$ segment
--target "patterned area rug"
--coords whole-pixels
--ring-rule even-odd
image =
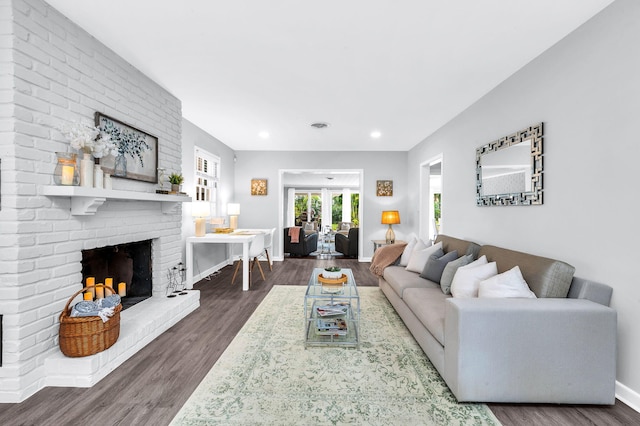
[[[360,287],[361,305],[361,344],[359,349],[321,347],[304,349],[304,333],[303,308],[305,286],[275,286],[270,292],[173,420],[171,425],[343,425],[497,425],[501,424],[485,404],[459,404],[415,341],[378,287]]]

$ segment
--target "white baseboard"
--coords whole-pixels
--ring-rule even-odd
[[[211,267],[204,271],[194,276],[193,282],[196,283],[228,265],[233,264],[233,260],[229,259]]]
[[[619,382],[616,380],[616,398],[638,412],[640,412],[640,394]]]

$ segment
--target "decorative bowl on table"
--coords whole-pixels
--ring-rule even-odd
[[[324,269],[322,273],[323,278],[332,279],[338,279],[342,277],[342,273],[341,268],[334,266],[333,267],[329,267]]]
[[[219,227],[221,228],[213,228],[214,233],[232,233],[233,231],[233,229],[231,228],[225,228]]]

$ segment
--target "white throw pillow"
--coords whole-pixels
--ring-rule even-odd
[[[407,266],[410,259],[412,253],[415,247],[418,242],[418,238],[414,237],[413,238],[407,245],[404,250],[402,254],[399,262],[399,266]]]
[[[483,256],[468,264],[461,267],[461,268],[465,268],[470,269],[475,267],[478,266],[484,265],[488,263],[488,261],[485,254]]]
[[[507,271],[480,282],[479,286],[478,297],[485,298],[536,298],[536,294],[532,292],[524,279],[518,266]]]
[[[478,297],[478,291],[480,282],[498,274],[496,262],[491,262],[482,265],[469,268],[472,264],[467,265],[463,267],[458,268],[451,284],[451,293],[454,298],[473,298]]]
[[[406,270],[413,272],[421,273],[423,270],[430,256],[442,248],[442,241],[436,244],[429,247],[421,241],[416,245],[413,251],[410,259],[407,266],[406,265]],[[421,242],[426,248],[420,250]]]

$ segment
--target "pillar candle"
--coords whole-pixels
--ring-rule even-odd
[[[93,296],[91,292],[89,291],[87,291],[83,293],[83,299],[86,301],[91,301],[93,300]]]
[[[74,171],[74,166],[62,166],[61,173],[61,184],[64,185],[73,185]]]
[[[96,292],[97,299],[101,299],[104,298],[104,288],[102,287],[97,287],[95,288]]]
[[[87,277],[86,280],[86,286],[91,293],[93,298],[94,296],[95,298],[95,277]]]
[[[119,296],[123,297],[126,296],[126,285],[124,282],[120,282],[118,285],[118,292]]]
[[[110,288],[113,288],[113,278],[105,278],[105,285]]]

